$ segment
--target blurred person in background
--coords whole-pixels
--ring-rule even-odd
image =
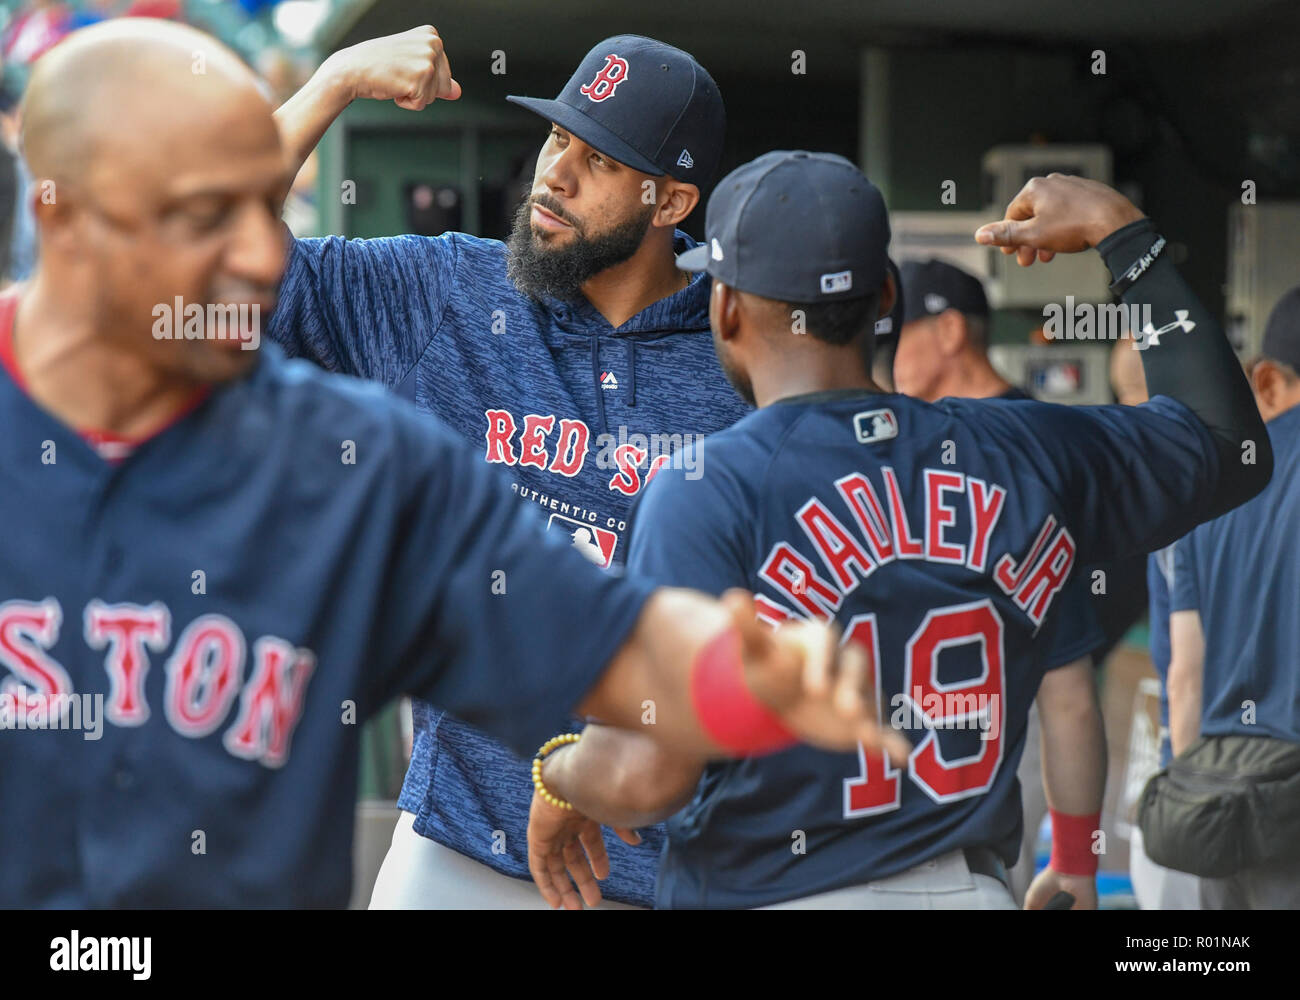
[[[37,253],[37,237],[35,217],[32,202],[33,191],[31,175],[21,154],[19,139],[21,127],[21,105],[17,103],[17,96],[6,91],[3,97],[4,108],[0,113],[0,141],[4,147],[7,163],[5,173],[12,171],[12,198],[7,225],[0,229],[0,238],[4,246],[4,279],[11,282],[26,280],[34,271]]]
[[[1031,708],[1024,751],[1019,768],[1024,828],[1020,860],[1010,871],[1012,893],[1021,904],[1034,877],[1039,829],[1049,810],[1042,771],[1048,760],[1060,755],[1091,754],[1100,779],[1096,793],[1098,812],[1104,787],[1106,750],[1091,653],[1105,643],[1085,583],[1087,576],[1080,569],[1066,585],[1058,614],[1061,618],[1052,647],[1045,651],[1046,669],[1036,702]],[[897,391],[932,402],[945,397],[956,397],[1024,401],[1032,397],[1003,379],[988,358],[990,309],[980,280],[952,264],[933,259],[926,261],[904,261],[901,266],[904,314],[892,370]],[[1043,732],[1043,715],[1068,723],[1055,725],[1052,732]],[[1041,714],[1039,704],[1050,700],[1055,711]]]
[[[1223,877],[1199,879],[1200,903],[1206,909],[1300,909],[1300,833],[1300,817],[1293,805],[1297,775],[1289,772],[1300,760],[1300,541],[1300,290],[1298,286],[1283,296],[1269,316],[1259,357],[1250,365],[1250,382],[1274,452],[1274,476],[1264,491],[1238,509],[1202,525],[1175,543],[1170,607],[1169,726],[1174,757],[1191,752],[1202,758],[1208,742],[1224,774],[1216,780],[1228,795],[1240,788],[1246,767],[1268,755],[1288,767],[1275,770],[1276,782],[1251,782],[1253,795],[1241,823],[1243,839],[1271,844],[1273,859]],[[1256,737],[1247,745],[1231,737]]]
[[[1170,656],[1169,612],[1174,548],[1172,544],[1147,556],[1147,588],[1149,603],[1149,653],[1160,687],[1159,701],[1158,768],[1165,768],[1172,757],[1169,730],[1168,675]],[[1194,875],[1161,866],[1147,856],[1140,827],[1133,823],[1130,835],[1130,876],[1135,897],[1141,909],[1199,909],[1199,879]],[[1131,338],[1115,341],[1110,358],[1110,378],[1113,391],[1120,405],[1135,406],[1147,401],[1148,395],[1140,353]]]

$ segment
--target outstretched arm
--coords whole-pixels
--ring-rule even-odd
[[[308,82],[274,113],[292,175],[296,174],[334,120],[354,100],[362,98],[392,100],[400,107],[418,112],[437,99],[454,100],[461,96],[461,86],[453,79],[442,40],[433,26],[426,25],[398,34],[372,39],[339,51],[327,58]]]
[[[752,596],[740,590],[728,591],[720,601],[690,589],[660,588],[646,601],[634,629],[578,707],[579,713],[645,734],[678,756],[707,759],[742,756],[782,749],[799,740],[830,750],[848,750],[860,743],[871,749],[887,749],[905,758],[910,748],[900,733],[881,724],[870,693],[867,653],[857,644],[840,645],[838,628],[818,622],[795,622],[773,630],[758,622]],[[645,726],[642,721],[649,707],[655,712],[655,726]]]

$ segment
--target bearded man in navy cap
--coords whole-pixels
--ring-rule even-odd
[[[732,425],[748,408],[729,387],[713,356],[708,321],[709,279],[675,268],[675,256],[695,245],[677,226],[692,212],[719,168],[725,124],[723,102],[714,80],[689,54],[653,39],[624,34],[593,47],[555,99],[508,98],[549,122],[531,185],[506,243],[461,233],[351,241],[336,237],[293,241],[278,307],[266,332],[292,355],[385,384],[454,427],[503,472],[502,489],[543,510],[549,528],[573,539],[584,554],[616,572],[625,561],[628,512],[641,489],[667,462],[690,463],[694,438]],[[402,814],[371,903],[377,907],[539,907],[545,905],[528,881],[526,829],[531,792],[527,763],[499,743],[433,706],[416,702],[413,756],[399,803]],[[410,111],[462,94],[437,30],[426,26],[337,52],[276,115],[286,147],[300,162],[353,98],[391,99]],[[658,827],[646,830],[639,848],[610,840],[616,874],[604,885],[605,905],[650,906],[661,833]],[[483,579],[482,600],[495,601],[511,581]],[[574,607],[573,628],[584,629],[586,608]],[[546,672],[555,666],[539,658],[532,668]]]

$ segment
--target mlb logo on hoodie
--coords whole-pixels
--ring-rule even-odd
[[[612,371],[603,371],[600,379],[602,390],[617,390],[619,386],[618,381],[615,375]]]

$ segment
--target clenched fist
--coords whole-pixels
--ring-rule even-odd
[[[1046,263],[1058,252],[1073,253],[1093,248],[1114,231],[1144,216],[1124,195],[1103,184],[1075,176],[1053,173],[1045,177],[1032,177],[1008,206],[1004,220],[982,226],[974,235],[978,243],[1000,247],[1005,255],[1015,254],[1020,266],[1029,266],[1036,260]]]
[[[382,100],[391,99],[401,108],[419,111],[437,99],[454,100],[461,96],[461,86],[452,76],[442,39],[434,27],[425,25],[402,33],[369,40],[337,52],[327,60],[327,66],[343,83],[351,99],[364,98]]]

